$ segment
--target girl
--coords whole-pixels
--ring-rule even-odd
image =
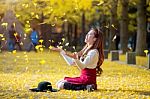
[[[101,31],[97,29],[92,28],[87,34],[85,38],[85,42],[86,44],[82,50],[80,52],[71,54],[66,53],[65,51],[59,48],[54,48],[51,50],[59,51],[73,58],[76,65],[81,71],[81,73],[79,77],[66,77],[62,80],[58,81],[56,85],[57,85],[58,89],[78,90],[83,90],[87,89],[89,91],[96,90],[97,88],[96,80],[96,76],[101,74],[102,73],[102,69],[100,67],[102,64],[104,60],[103,45],[103,36]]]

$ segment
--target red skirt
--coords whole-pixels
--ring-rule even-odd
[[[65,77],[64,80],[68,80],[66,81],[72,84],[80,84],[85,85],[92,84],[96,84],[96,69],[90,69],[86,68],[82,70],[80,76],[81,77]]]

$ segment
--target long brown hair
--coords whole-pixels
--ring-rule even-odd
[[[87,47],[87,43],[79,53],[82,57],[84,55],[82,54],[87,54],[89,50],[93,49],[97,49],[99,53],[99,61],[98,61],[96,69],[97,75],[101,75],[103,71],[100,66],[101,66],[104,60],[104,56],[103,45],[103,35],[102,31],[96,28],[92,28],[91,30],[93,30],[95,35],[95,38],[97,38],[95,42],[91,48],[86,51],[86,53],[83,53]]]

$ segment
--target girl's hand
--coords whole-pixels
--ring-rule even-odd
[[[51,49],[51,50],[59,52],[63,51],[63,49],[54,47],[52,48]]]
[[[79,59],[79,56],[77,52],[74,52],[73,55],[74,59]]]

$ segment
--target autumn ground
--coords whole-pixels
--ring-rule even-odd
[[[102,76],[97,78],[98,90],[93,92],[81,91],[74,91],[62,90],[58,92],[44,92],[46,93],[40,92],[31,92],[27,89],[37,87],[38,83],[42,81],[50,81],[55,89],[56,87],[55,83],[60,79],[61,79],[65,76],[75,76],[79,75],[79,71],[76,67],[70,66],[67,65],[59,54],[60,53],[46,51],[44,52],[39,53],[31,52],[28,53],[24,52],[13,52],[15,53],[4,52],[0,53],[0,99],[4,99],[6,98],[10,99],[15,98],[37,99],[54,98],[60,99],[60,98],[64,99],[69,98],[77,98],[86,99],[84,98],[93,99],[98,99],[96,98],[103,99],[150,99],[150,70],[149,70],[142,68],[138,68],[135,66],[129,66],[124,64],[120,64],[117,62],[110,62],[109,59],[104,61],[104,63],[102,67],[104,71],[102,75]],[[142,57],[137,58],[139,66],[141,63],[141,66],[146,64],[147,60],[146,58]],[[124,55],[119,58],[123,61],[125,60]]]

